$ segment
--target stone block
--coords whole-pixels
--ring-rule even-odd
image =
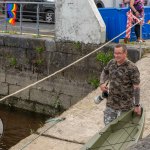
[[[71,105],[71,102],[72,96],[63,94],[62,93],[59,97],[59,99],[63,108],[65,109],[69,109]]]
[[[46,40],[45,39],[45,43],[46,51],[52,52],[56,51],[56,45],[54,40],[50,39]]]
[[[82,83],[80,82],[68,80],[63,79],[59,79],[56,81],[54,81],[54,90],[59,92],[60,90],[60,92],[65,94],[66,95],[76,96],[78,97],[82,96],[80,97],[84,96],[89,93],[92,89],[89,85],[88,87],[88,84],[83,82]]]
[[[11,84],[19,85],[23,87],[27,86],[37,81],[37,74],[34,74],[26,72],[17,72],[14,70],[15,71],[7,72],[6,77],[6,82],[10,83]]]
[[[139,54],[144,52],[143,51],[141,48],[142,51],[140,52],[140,49],[135,48],[133,47],[129,47],[128,50],[128,56],[129,60],[130,60],[135,63],[136,62],[140,59],[141,55],[140,57],[141,54]]]
[[[55,91],[54,90],[54,82],[50,79],[51,80],[46,80],[34,86],[34,88],[36,88],[40,90],[45,90],[51,92]]]
[[[4,70],[1,70],[0,68],[0,82],[5,82],[5,74]]]
[[[81,100],[84,96],[79,96],[81,97],[74,96],[73,98],[72,96],[71,102],[71,106],[75,104]]]
[[[5,46],[14,47],[21,47],[19,46],[23,43],[20,42],[20,38],[16,36],[10,35],[12,36],[7,35],[9,36],[3,36],[4,44]]]
[[[16,94],[13,96],[19,98],[24,99],[29,99],[29,89],[27,89],[23,91],[18,93],[19,94]],[[9,94],[11,94],[18,91],[19,90],[20,90],[24,87],[20,86],[11,84],[9,86]]]
[[[3,46],[4,44],[3,38],[0,38],[0,46]]]
[[[8,95],[8,85],[9,84],[5,83],[0,82],[0,94],[3,95]]]
[[[35,89],[31,88],[33,89],[30,89],[30,100],[33,101],[37,102],[38,103],[50,105],[53,105],[54,101],[53,95],[54,93],[44,90]]]

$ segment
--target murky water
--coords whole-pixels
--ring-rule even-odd
[[[27,112],[23,112],[23,111],[17,109],[13,109],[9,107],[6,107],[2,105],[0,105],[0,117],[3,121],[4,126],[4,130],[2,138],[0,140],[0,150],[7,150],[11,147],[16,144],[21,140],[28,136],[33,132],[35,132],[38,128],[42,126],[45,121],[48,117],[48,116],[39,115],[34,113]]]

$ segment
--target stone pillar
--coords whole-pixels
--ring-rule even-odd
[[[55,25],[56,33],[56,40],[59,41],[73,41],[78,42],[76,41],[82,42],[86,44],[88,43],[92,43],[97,44],[104,43],[106,39],[106,27],[104,22],[93,0],[56,0],[56,27]]]

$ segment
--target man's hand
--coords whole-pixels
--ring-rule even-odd
[[[137,18],[141,15],[140,14],[137,10],[135,14]]]
[[[102,92],[108,91],[108,88],[106,84],[104,84],[106,83],[102,84],[101,83],[100,88]]]
[[[141,107],[139,106],[135,106],[134,108],[134,112],[138,115],[141,115]]]

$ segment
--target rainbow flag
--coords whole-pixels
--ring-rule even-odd
[[[16,14],[17,8],[17,4],[13,3],[15,4],[7,4],[7,10],[8,18],[6,19],[11,25],[15,25],[16,21]]]
[[[8,18],[6,19],[11,25],[15,25],[16,21],[16,19],[12,18]]]
[[[148,20],[147,24],[150,24],[150,20]]]

